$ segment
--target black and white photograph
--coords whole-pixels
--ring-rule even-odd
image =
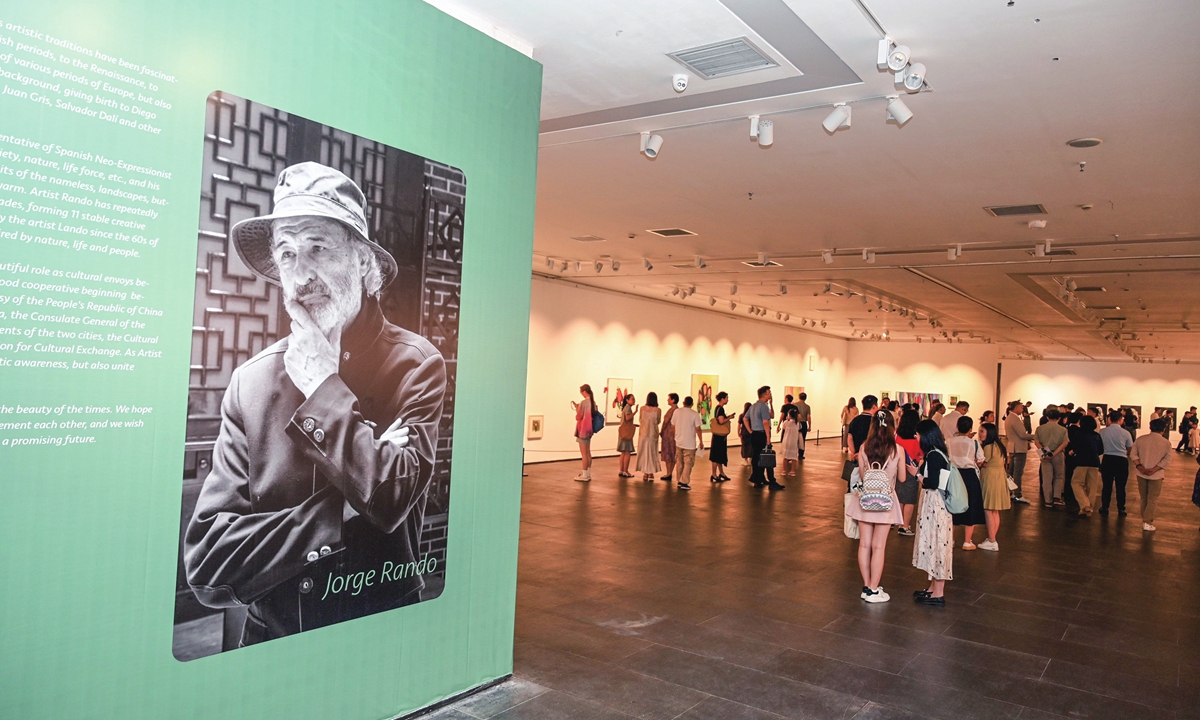
[[[227,93],[215,92],[206,103],[193,329],[172,654],[186,661],[434,599],[443,592],[445,576],[466,181],[461,170]]]

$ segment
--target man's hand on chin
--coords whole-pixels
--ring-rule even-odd
[[[298,389],[309,398],[328,377],[337,373],[339,368],[338,351],[320,330],[306,309],[299,303],[294,300],[289,300],[284,304],[292,322],[292,333],[284,357],[285,369],[289,377]]]

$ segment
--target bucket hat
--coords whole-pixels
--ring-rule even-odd
[[[323,217],[336,220],[349,229],[352,235],[368,245],[378,258],[384,287],[390,284],[397,274],[397,267],[393,257],[369,237],[365,212],[365,195],[349,177],[330,167],[314,162],[303,162],[288,167],[280,172],[274,192],[274,207],[270,214],[246,219],[236,223],[231,232],[234,245],[240,257],[256,274],[276,284],[280,283],[279,271],[271,251],[272,223],[277,219],[303,217]]]

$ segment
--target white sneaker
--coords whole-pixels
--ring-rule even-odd
[[[965,541],[962,546],[963,551],[972,551],[977,549],[977,545],[969,541]]]
[[[1143,523],[1143,531],[1152,532],[1156,530],[1156,528],[1154,525],[1147,523]]]
[[[978,549],[988,551],[998,551],[999,549],[998,543],[996,542],[985,540],[978,544]]]
[[[865,602],[874,604],[877,603],[884,603],[890,601],[890,596],[883,592],[882,587],[872,592],[869,591],[864,598]]]
[[[590,473],[583,471],[572,479],[578,482],[588,482],[591,480]]]

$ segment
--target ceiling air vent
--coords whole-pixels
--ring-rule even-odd
[[[768,259],[764,261],[757,260],[747,261],[743,261],[742,264],[752,267],[783,267],[780,263]]]
[[[603,242],[606,240],[604,238],[592,235],[588,235],[584,236],[580,236],[570,238],[578,242],[587,243]]]
[[[985,207],[984,210],[993,216],[999,217],[1008,216],[1033,215],[1048,214],[1043,205],[1039,204],[1033,204],[1031,205],[995,206]]]
[[[697,235],[697,233],[681,228],[664,228],[666,229],[646,230],[650,233],[662,237],[671,237],[692,236]]]
[[[673,59],[706,78],[721,77],[773,67],[778,65],[744,37],[733,39],[667,54]]]

